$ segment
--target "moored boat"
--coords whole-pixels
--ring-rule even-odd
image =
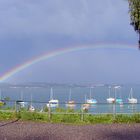
[[[115,102],[122,105],[123,103],[123,99],[121,97],[121,86],[116,86],[114,87],[115,91]],[[119,90],[119,95],[120,97],[117,96],[117,90]]]
[[[91,97],[91,87],[90,89],[90,98],[86,99],[86,103],[90,104],[93,105],[91,104],[96,104],[97,102],[97,100]]]
[[[115,98],[110,98],[112,97],[108,98],[107,97],[107,102],[110,103],[115,103]]]
[[[74,109],[76,105],[74,100],[71,100],[71,89],[70,89],[68,102],[66,103],[66,107],[71,108],[69,109]]]
[[[29,107],[29,111],[32,112],[36,111],[35,110],[35,108],[32,104],[32,93],[31,95],[31,103]]]
[[[34,112],[35,110],[34,106],[30,105],[29,108],[30,113],[31,112]]]
[[[59,105],[59,100],[55,99],[53,99],[53,89],[51,87],[50,99],[48,103],[47,104],[48,109],[49,107],[54,108],[58,107]]]
[[[86,104],[88,103],[82,105],[82,110],[87,111],[88,111],[88,110],[90,106],[90,104]]]
[[[109,87],[109,98],[106,99],[108,103],[115,103],[115,98],[111,97],[111,87]]]
[[[138,102],[136,98],[133,97],[133,89],[131,87],[130,93],[128,99],[128,103],[135,104]]]
[[[20,95],[20,100],[17,100],[16,102],[18,106],[19,104],[21,108],[24,108],[27,103],[26,104],[23,100],[23,92],[21,90]]]
[[[6,104],[7,103],[3,100],[2,99],[2,92],[0,88],[0,107]]]

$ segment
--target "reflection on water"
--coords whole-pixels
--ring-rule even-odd
[[[137,111],[137,105],[135,104],[131,104],[129,105],[128,106],[128,111],[130,111],[132,113],[136,113]]]

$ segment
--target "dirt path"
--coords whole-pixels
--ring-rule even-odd
[[[94,125],[76,126],[72,125],[56,124],[45,123],[25,122],[20,121],[12,123],[6,122],[0,122],[0,140],[140,140],[140,124],[130,124],[132,125],[126,124],[118,124],[104,125],[100,124],[98,125]]]

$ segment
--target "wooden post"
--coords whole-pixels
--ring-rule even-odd
[[[113,105],[113,119],[115,119],[116,115],[116,102],[114,100]]]
[[[84,112],[82,104],[81,107],[81,121],[84,121]]]
[[[15,100],[15,111],[17,114],[17,105]]]
[[[49,121],[51,121],[51,107],[49,102],[48,113]]]

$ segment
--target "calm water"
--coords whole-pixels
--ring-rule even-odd
[[[25,101],[31,101],[31,93],[32,95],[32,99],[33,101],[44,102],[44,103],[33,103],[34,106],[39,109],[43,108],[50,98],[50,87],[45,87],[47,88],[41,87],[37,88],[35,87],[25,88],[1,87],[1,93],[2,98],[9,97],[10,97],[11,100],[17,100],[21,99]],[[93,113],[109,113],[113,112],[113,110],[114,106],[110,104],[105,104],[106,102],[106,97],[107,99],[109,95],[109,91],[108,87],[104,87],[95,87],[91,89],[91,96],[97,100],[98,102],[99,103],[90,107],[89,111]],[[128,85],[126,86],[122,86],[121,89],[117,89],[116,92],[116,97],[120,97],[122,98],[124,103],[127,103],[127,99],[130,92],[130,89],[132,86],[133,90],[133,96],[138,99],[138,103],[140,100],[140,86],[138,85]],[[71,99],[75,101],[77,103],[84,103],[85,101],[85,94],[87,98],[90,96],[90,88],[84,87],[74,87],[72,88],[71,89]],[[60,104],[60,107],[65,107],[65,105],[64,103],[68,101],[70,89],[69,87],[60,87],[56,86],[58,87],[53,87],[53,96],[54,98],[59,100]],[[123,113],[127,113],[140,112],[140,104],[132,105],[126,104],[122,104],[124,105],[116,105],[115,107],[115,111],[118,112]],[[115,97],[115,92],[113,87],[111,90],[111,97]],[[82,105],[78,104],[75,108],[80,109]],[[12,103],[8,104],[11,105],[12,105]]]

